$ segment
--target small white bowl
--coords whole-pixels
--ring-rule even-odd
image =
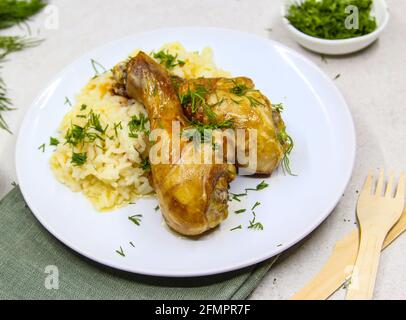
[[[341,55],[355,52],[365,48],[374,42],[385,28],[389,20],[389,14],[388,7],[385,0],[374,0],[372,11],[372,15],[376,16],[377,24],[377,29],[371,33],[363,36],[353,38],[338,40],[328,40],[310,36],[300,31],[290,24],[290,22],[285,18],[289,7],[294,3],[298,3],[298,0],[284,0],[282,7],[282,15],[284,24],[295,41],[304,47],[312,51],[329,55]]]

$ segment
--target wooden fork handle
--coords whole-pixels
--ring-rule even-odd
[[[379,264],[381,250],[384,242],[385,236],[382,232],[377,233],[371,230],[372,231],[365,231],[361,238],[359,250],[356,262],[353,271],[350,285],[349,286],[346,298],[348,300],[367,300],[372,299],[374,290],[375,282]]]

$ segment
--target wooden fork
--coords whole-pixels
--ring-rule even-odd
[[[394,175],[390,175],[384,195],[382,195],[384,188],[384,171],[381,170],[374,194],[372,189],[375,184],[374,177],[372,173],[368,175],[363,189],[360,195],[357,206],[357,213],[360,229],[360,245],[356,262],[353,271],[350,285],[347,294],[347,300],[363,300],[372,298],[379,262],[380,254],[385,237],[394,224],[400,219],[404,205],[404,174],[402,173],[399,180],[395,196],[392,196]]]

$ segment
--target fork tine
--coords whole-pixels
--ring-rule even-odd
[[[394,178],[394,174],[393,170],[390,174],[389,179],[387,185],[386,191],[385,193],[385,197],[391,197],[392,193],[393,183]]]
[[[404,197],[405,189],[405,176],[403,171],[400,176],[396,193],[396,198],[402,198]]]
[[[381,196],[382,194],[383,187],[384,181],[384,171],[385,170],[381,169],[379,175],[378,182],[376,188],[375,195],[377,196]]]
[[[363,189],[362,188],[362,193],[364,193],[371,194],[372,184],[374,180],[374,176],[372,172],[373,171],[370,171],[366,179]]]

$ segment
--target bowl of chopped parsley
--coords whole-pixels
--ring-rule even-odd
[[[355,52],[365,48],[377,40],[381,33],[385,28],[389,19],[389,11],[385,0],[284,0],[282,8],[282,15],[284,23],[293,38],[302,46],[312,51],[324,54],[335,55],[347,54]]]

